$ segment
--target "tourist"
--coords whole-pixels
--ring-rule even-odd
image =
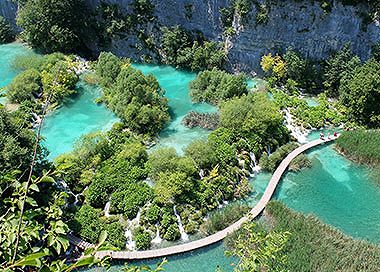
[[[334,131],[334,137],[336,138],[338,136],[336,131]]]
[[[324,140],[324,135],[322,131],[320,134],[320,139],[323,140]]]
[[[328,137],[327,137],[330,141],[330,136],[331,136],[330,132],[328,132]]]

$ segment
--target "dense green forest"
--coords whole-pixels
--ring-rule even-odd
[[[262,170],[273,173],[284,157],[299,146],[284,123],[287,112],[295,119],[295,125],[308,129],[344,126],[356,130],[344,132],[337,142],[337,149],[350,158],[374,166],[379,174],[380,82],[380,46],[374,46],[370,59],[362,60],[353,54],[349,43],[320,62],[306,58],[291,48],[272,52],[262,56],[261,67],[267,84],[262,90],[252,91],[247,85],[248,75],[229,73],[226,53],[222,43],[207,40],[202,33],[191,33],[179,26],[161,27],[153,40],[143,27],[155,20],[154,5],[148,0],[134,0],[129,14],[122,13],[116,5],[102,3],[97,11],[91,14],[83,0],[25,0],[20,2],[17,24],[24,30],[16,37],[46,55],[22,56],[14,60],[14,69],[20,72],[4,90],[11,107],[0,105],[0,269],[7,271],[25,271],[37,268],[41,271],[68,271],[93,264],[104,265],[107,260],[96,260],[94,253],[103,249],[125,250],[128,242],[125,232],[129,229],[137,250],[150,249],[157,230],[166,241],[178,241],[181,237],[179,217],[185,233],[206,236],[221,230],[240,219],[250,208],[241,202],[254,190],[249,182],[252,172],[253,157],[258,159]],[[312,217],[295,213],[279,202],[271,202],[265,211],[266,222],[250,223],[228,240],[230,254],[242,259],[235,271],[331,271],[375,271],[379,265],[376,257],[379,247],[349,238]],[[193,103],[207,102],[218,108],[211,131],[207,138],[194,141],[180,154],[173,148],[150,149],[173,116],[163,89],[155,77],[133,68],[131,60],[104,51],[94,58],[88,44],[93,41],[105,45],[122,32],[138,33],[139,45],[157,53],[158,62],[197,72],[197,77],[188,85]],[[109,131],[86,134],[77,142],[73,151],[62,155],[50,162],[40,134],[45,116],[62,106],[68,98],[74,98],[80,75],[102,88],[102,94],[96,103],[102,103],[120,119]],[[220,10],[225,34],[232,35],[233,16],[237,12],[244,21],[254,4],[258,11],[256,24],[266,24],[271,1],[260,2],[245,0],[234,0],[229,7]],[[87,241],[97,245],[75,261],[67,260],[69,245],[67,235],[70,231]],[[368,21],[376,20],[380,9],[380,1],[340,0],[344,5],[366,5],[370,13],[361,15]],[[11,42],[16,36],[9,22],[0,16],[0,43]],[[289,169],[298,171],[312,164],[304,154],[294,160]],[[93,57],[84,76],[82,63],[76,54]],[[317,95],[317,106],[311,106],[303,99],[305,94]],[[320,0],[319,4],[325,12],[331,11],[332,1]],[[145,54],[142,59],[151,63],[153,57]],[[193,119],[205,117],[195,113]],[[72,258],[80,256],[73,252]]]

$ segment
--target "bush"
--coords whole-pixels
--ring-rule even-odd
[[[10,101],[14,103],[21,103],[26,100],[30,101],[34,99],[42,91],[41,84],[41,79],[40,75],[38,71],[34,69],[30,69],[21,73],[14,78],[12,82],[8,87],[7,96]]]
[[[113,245],[114,246],[121,250],[123,250],[125,247],[127,240],[125,236],[125,232],[123,227],[122,226],[119,222],[115,222],[105,225],[105,229],[107,232],[107,241]]]
[[[206,234],[210,235],[224,229],[237,221],[242,217],[248,212],[250,208],[246,205],[235,203],[237,204],[230,204],[217,211],[210,213],[208,220],[204,223],[203,228]]]
[[[190,84],[190,94],[194,102],[206,102],[214,104],[218,104],[222,101],[229,99],[236,96],[240,96],[248,92],[246,80],[245,76],[241,74],[237,76],[229,74],[223,71],[214,68],[213,70],[209,70],[205,71],[199,73],[196,78]]]
[[[149,233],[143,229],[145,228],[139,227],[135,229],[133,233],[134,239],[134,240],[136,243],[136,248],[139,250],[145,250],[150,248],[152,238],[151,237]]]
[[[297,143],[292,142],[287,144],[286,144],[277,149],[277,150],[268,157],[267,153],[264,154],[260,160],[260,165],[263,170],[268,170],[266,171],[274,172],[276,169],[287,155],[293,151],[294,149],[298,147]]]
[[[70,52],[83,46],[83,38],[88,34],[85,29],[86,23],[87,10],[83,0],[61,0],[59,1],[31,0],[24,1],[20,6],[17,18],[17,22],[24,30],[24,37],[34,47],[41,49],[45,52],[53,52],[57,51],[66,52]]]
[[[102,230],[104,230],[105,226],[104,222],[100,220],[99,216],[101,211],[92,207],[88,205],[84,205],[74,214],[74,219],[70,222],[70,226],[72,230],[79,234],[82,238],[91,243],[97,243],[100,234]]]
[[[179,229],[177,224],[173,224],[169,226],[165,233],[163,237],[167,240],[169,241],[173,241],[178,240],[181,236]]]
[[[130,219],[136,218],[138,212],[140,208],[153,198],[153,189],[148,186],[147,184],[143,183],[132,183],[130,184],[126,184],[119,189],[111,195],[111,206],[114,211],[119,213],[123,213],[125,215]]]
[[[299,171],[304,168],[307,168],[312,166],[311,162],[305,154],[300,154],[291,162],[289,166],[289,170],[298,172]]]

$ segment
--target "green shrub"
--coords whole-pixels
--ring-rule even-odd
[[[204,223],[203,228],[206,234],[210,235],[224,229],[240,219],[242,217],[248,212],[250,208],[246,205],[237,203],[235,204],[231,204],[226,206],[219,210],[210,213],[208,220]]]
[[[227,100],[231,98],[236,96],[240,96],[248,92],[247,88],[246,77],[241,74],[237,76],[229,74],[223,71],[213,68],[215,69],[204,71],[199,73],[196,78],[190,84],[190,94],[194,102],[206,102],[214,104],[218,104],[222,101]]]
[[[104,222],[99,218],[101,211],[92,207],[88,205],[84,205],[74,214],[74,219],[70,222],[70,226],[72,230],[79,234],[82,238],[91,243],[96,243],[102,230],[104,230],[105,226]]]
[[[181,236],[179,229],[177,224],[171,224],[166,231],[163,237],[165,239],[169,241],[173,241],[178,240]]]
[[[136,217],[139,210],[144,205],[153,198],[153,189],[148,186],[147,184],[143,183],[133,183],[129,184],[126,184],[119,189],[111,195],[111,207],[114,211],[118,213],[122,213],[130,219],[132,219]]]
[[[136,248],[139,250],[145,250],[150,248],[152,238],[151,237],[149,233],[143,229],[145,228],[139,227],[135,229],[133,233],[134,240],[136,243]]]
[[[126,242],[127,240],[125,236],[125,231],[121,224],[118,222],[112,222],[114,223],[107,224],[105,225],[105,229],[107,232],[107,241],[119,249],[122,250],[125,248]]]
[[[26,100],[31,101],[33,100],[35,96],[42,92],[41,83],[41,79],[40,74],[37,70],[33,69],[29,69],[21,73],[14,78],[12,82],[8,87],[7,96],[10,101],[14,103],[21,103]]]
[[[267,153],[264,153],[264,154],[260,160],[260,165],[263,170],[266,170],[272,172],[276,170],[276,169],[286,156],[290,153],[296,148],[299,147],[297,143],[292,142],[287,144],[286,144],[277,149],[277,150],[268,157]]]

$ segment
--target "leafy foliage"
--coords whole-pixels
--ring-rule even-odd
[[[0,44],[3,43],[11,42],[14,38],[14,36],[12,28],[4,18],[5,17],[0,16]]]
[[[240,260],[234,271],[278,271],[286,271],[285,269],[287,261],[287,257],[284,249],[290,237],[290,233],[286,231],[267,231],[255,223],[246,223],[243,227],[233,245],[233,250],[227,253],[227,255],[234,255],[240,258]]]
[[[225,58],[225,54],[221,45],[215,42],[206,41],[201,37],[194,37],[178,26],[170,28],[166,27],[162,28],[161,47],[163,54],[163,62],[172,65],[197,71],[202,70],[216,68],[221,68],[224,66]]]
[[[340,92],[338,92],[341,82],[342,78],[348,78],[353,72],[357,66],[360,66],[361,62],[359,58],[353,55],[349,45],[347,43],[340,51],[330,57],[326,62],[324,70],[325,71],[324,76],[325,79],[323,84],[327,91],[329,96],[338,97]]]
[[[109,53],[103,53],[100,57],[96,67],[97,73],[100,77],[100,81],[103,85],[104,89],[104,100],[109,108],[116,113],[132,131],[153,136],[159,132],[170,118],[168,112],[167,99],[163,97],[164,92],[160,87],[156,79],[151,75],[144,76],[142,72],[131,67],[129,63],[124,63],[116,59],[116,57]]]
[[[347,113],[350,119],[354,120],[361,125],[367,126],[372,128],[376,128],[380,126],[380,110],[379,106],[380,100],[380,63],[373,59],[371,59],[362,66],[356,67],[352,74],[347,74],[342,78],[339,90],[340,98],[341,103],[347,107]]]
[[[227,100],[231,98],[237,96],[248,93],[246,80],[245,76],[241,74],[237,76],[232,75],[214,68],[215,69],[204,71],[199,73],[195,79],[190,83],[190,94],[194,102],[206,102],[214,104],[218,104],[222,101]]]
[[[57,51],[66,52],[70,52],[83,46],[83,38],[86,34],[86,13],[86,7],[83,0],[27,0],[21,5],[17,20],[18,25],[24,29],[24,37],[31,45],[46,52],[53,52]]]
[[[260,165],[263,170],[274,172],[284,158],[296,148],[298,147],[298,144],[293,142],[287,143],[289,144],[284,145],[277,149],[274,153],[270,154],[270,156],[269,157],[267,153],[264,153],[264,154],[260,160]]]

